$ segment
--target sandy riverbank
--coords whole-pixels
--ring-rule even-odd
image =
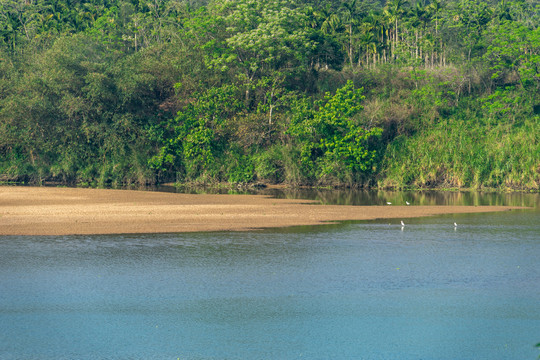
[[[265,228],[320,224],[326,222],[349,220],[398,219],[455,213],[474,213],[512,210],[518,207],[488,206],[477,207],[471,206],[360,206],[320,205],[315,202],[303,200],[275,199],[266,196],[244,195],[200,195],[118,190],[32,187],[18,187],[0,186],[0,235],[57,235],[82,234],[161,233],[205,231],[238,231]]]

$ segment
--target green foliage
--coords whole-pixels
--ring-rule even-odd
[[[193,180],[203,175],[215,162],[216,154],[223,151],[225,139],[220,136],[223,131],[223,126],[228,118],[234,116],[242,110],[242,104],[235,96],[238,90],[235,86],[227,85],[220,87],[210,88],[202,93],[196,94],[195,99],[179,112],[175,118],[165,124],[166,135],[162,135],[160,140],[163,144],[158,154],[149,161],[152,167],[159,170],[165,170],[166,165],[172,165],[175,172],[184,171],[187,179]]]
[[[289,1],[277,0],[262,2],[254,0],[237,0],[224,2],[219,5],[219,11],[225,14],[224,19],[227,27],[226,29],[231,35],[226,41],[228,51],[218,57],[211,60],[210,65],[224,67],[234,63],[242,68],[249,74],[265,69],[276,70],[292,61],[299,61],[299,65],[303,65],[303,58],[306,51],[310,51],[315,45],[307,36],[307,29],[300,25],[306,21],[303,13],[294,8],[293,3]]]
[[[284,163],[283,154],[284,150],[282,146],[278,145],[274,145],[265,151],[255,155],[253,159],[255,164],[255,173],[258,180],[265,181],[272,183],[281,183],[285,181],[284,170]]]
[[[45,181],[102,186],[170,181],[215,182],[219,181],[362,186],[377,182],[383,186],[442,186],[539,188],[538,117],[540,110],[540,6],[533,1],[480,2],[475,0],[415,2],[397,0],[389,1],[295,2],[290,0],[132,1],[0,0],[0,179],[41,183]]]
[[[224,161],[225,159],[225,173],[224,175],[227,181],[231,183],[249,183],[254,179],[255,173],[254,159],[251,157],[243,153],[242,149],[236,147],[232,147],[225,152]]]
[[[530,89],[533,91],[540,91],[540,69],[538,64],[540,64],[540,28],[531,29],[517,23],[509,21],[503,21],[502,23],[492,26],[486,34],[490,38],[491,42],[484,56],[492,71],[491,77],[504,85],[518,82],[526,89]],[[514,75],[517,79],[513,81],[510,75]]]
[[[483,98],[479,99],[482,104],[482,109],[484,109],[486,113],[485,120],[490,122],[503,121],[507,119],[514,121],[528,117],[531,114],[520,114],[519,111],[527,110],[520,106],[525,99],[521,92],[515,91],[515,87],[509,86],[503,89],[498,88],[491,94]]]
[[[337,90],[335,95],[326,94],[324,100],[318,101],[313,108],[309,107],[305,101],[299,103],[288,131],[301,148],[301,156],[300,160],[302,169],[312,177],[324,177],[334,173],[336,164],[353,172],[369,172],[376,155],[375,151],[369,149],[366,142],[372,137],[381,135],[382,129],[378,128],[366,129],[359,125],[354,116],[363,108],[360,104],[364,97],[361,89],[355,89],[351,80],[345,86]]]
[[[523,188],[537,188],[540,183],[540,174],[538,170],[540,155],[540,123],[537,117],[526,121],[522,125],[500,124],[488,129],[474,119],[460,120],[452,119],[440,123],[424,133],[408,138],[402,137],[390,144],[386,152],[382,185],[393,187],[431,187],[504,188],[518,189]]]

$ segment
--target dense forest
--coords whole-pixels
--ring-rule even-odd
[[[111,186],[173,182],[198,184],[227,183],[404,188],[540,189],[540,3],[536,0],[326,0],[119,0],[0,0],[0,181],[33,183],[56,182],[74,185]]]

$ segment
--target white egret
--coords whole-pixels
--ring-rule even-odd
[[[410,205],[411,204],[407,201],[406,200],[406,205]]]
[[[404,227],[405,225],[403,221],[401,221],[401,226]]]

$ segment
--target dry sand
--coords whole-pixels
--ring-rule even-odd
[[[0,235],[58,235],[83,234],[164,233],[206,231],[233,231],[302,225],[309,225],[348,220],[393,219],[397,225],[398,219],[455,213],[472,213],[502,211],[514,209],[519,207],[487,206],[357,206],[321,205],[316,202],[303,200],[275,199],[267,196],[247,195],[199,195],[120,190],[35,187],[20,187],[0,186]]]

